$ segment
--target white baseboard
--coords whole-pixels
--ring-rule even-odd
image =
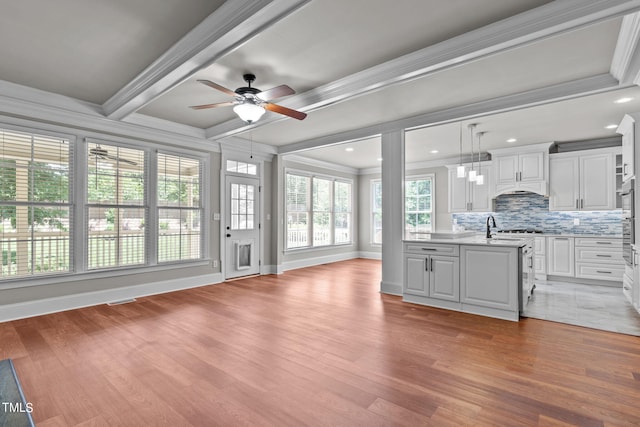
[[[324,264],[335,262],[348,260],[360,257],[359,256],[359,252],[347,252],[338,254],[318,257],[312,257],[294,261],[284,262],[282,265],[282,270],[285,271],[308,267]]]
[[[381,252],[371,252],[361,251],[357,254],[359,254],[359,258],[369,259],[380,260],[382,259],[382,255]]]
[[[262,275],[277,274],[282,274],[282,271],[279,271],[279,269],[277,265],[262,265],[260,269],[260,274]]]
[[[400,296],[402,296],[403,293],[402,284],[391,283],[385,282],[381,282],[380,285],[380,292],[382,293]]]
[[[104,290],[43,299],[5,305],[0,305],[0,322],[3,322],[47,314],[117,301],[170,292],[213,284],[221,283],[223,279],[221,273],[211,274],[184,278]]]

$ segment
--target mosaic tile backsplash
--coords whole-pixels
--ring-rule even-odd
[[[549,212],[549,198],[533,193],[520,193],[518,194],[506,194],[495,197],[495,212],[483,213],[468,213],[452,214],[453,222],[466,229],[482,232],[486,230],[486,219],[489,214],[494,215],[498,229],[532,228],[541,230],[545,233],[552,234],[579,234],[622,235],[621,211],[603,211],[581,212],[568,211],[564,212]],[[580,225],[574,225],[574,219],[579,219]]]

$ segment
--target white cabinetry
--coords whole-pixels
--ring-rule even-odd
[[[634,148],[635,134],[637,119],[640,118],[640,114],[636,113],[634,114],[629,114],[625,115],[617,129],[617,133],[622,134],[622,173],[623,181],[627,180],[635,175],[634,158],[635,152]]]
[[[560,237],[554,236],[552,237],[546,237],[547,243],[547,271],[548,275],[565,276],[571,277],[575,275],[574,241],[574,237]]]
[[[453,301],[459,301],[459,245],[434,245],[417,243],[405,245],[405,276],[403,294]]]
[[[549,210],[554,211],[572,211],[583,210],[587,211],[600,210],[612,210],[616,208],[615,187],[615,159],[616,149],[601,149],[550,155],[550,187]]]
[[[545,280],[547,272],[546,263],[546,238],[543,236],[536,236],[534,239],[534,252],[535,256],[534,261],[534,275],[536,279]]]
[[[466,178],[457,178],[457,166],[448,166],[448,181],[449,213],[472,212],[487,212],[491,211],[491,187],[492,183],[491,176],[491,163],[482,164],[482,173],[484,176],[484,185],[478,185],[470,181]],[[468,170],[470,165],[466,165]]]
[[[575,259],[576,265],[575,269],[576,277],[601,280],[614,281],[618,282],[622,281],[625,269],[625,263],[622,256],[622,247],[620,239],[610,238],[581,238],[575,237]]]
[[[478,246],[466,246],[462,245],[460,250],[461,266],[462,266],[460,279],[461,287],[460,301],[467,307],[471,306],[510,311],[518,311],[518,286],[513,285],[519,283],[518,266],[518,248],[513,248]]]
[[[491,151],[492,157],[493,169],[495,177],[495,190],[496,194],[515,191],[529,191],[544,195],[548,194],[548,154],[550,143],[522,146],[504,149],[499,149]]]

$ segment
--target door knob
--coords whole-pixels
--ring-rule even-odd
[[[231,237],[231,234],[228,234],[227,232],[226,237]]]

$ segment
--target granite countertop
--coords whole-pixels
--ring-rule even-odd
[[[544,233],[540,234],[536,234],[536,236],[545,237],[545,236],[552,237],[570,237],[599,238],[608,238],[621,239],[623,235],[603,235],[593,234],[571,233]]]

